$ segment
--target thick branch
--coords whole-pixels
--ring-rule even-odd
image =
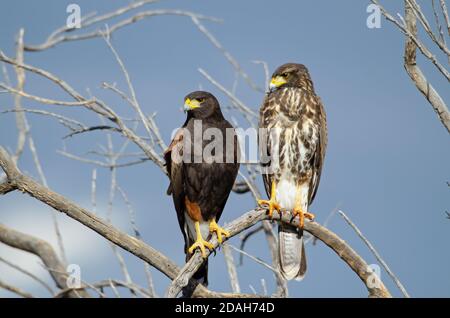
[[[388,298],[392,296],[379,278],[374,276],[368,265],[346,242],[341,239],[334,233],[315,222],[306,222],[304,229],[320,240],[333,250],[358,276],[363,282],[368,290],[370,297]],[[187,264],[183,268],[178,276],[172,283],[167,293],[168,296],[175,297],[201,265],[204,262],[198,250]],[[262,209],[256,209],[246,213],[226,226],[225,229],[229,231],[231,238],[259,222],[267,219],[266,211]],[[281,217],[278,213],[274,213],[273,219],[298,226],[298,219],[296,218],[291,223],[292,215],[289,211],[285,211]],[[214,234],[210,242],[216,247],[218,246],[217,238]]]
[[[386,19],[395,24],[406,36],[405,54],[404,59],[405,59],[404,66],[408,74],[418,89],[426,98],[437,114],[440,120],[449,133],[450,131],[450,113],[446,104],[439,94],[428,81],[416,63],[416,49],[420,49],[418,50],[435,65],[448,81],[450,81],[450,75],[443,65],[438,62],[436,58],[417,37],[416,16],[408,0],[404,0],[405,8],[405,19],[404,23],[401,23],[396,19],[379,4],[378,0],[371,0],[371,2],[377,5]]]
[[[66,273],[65,267],[61,261],[60,261],[52,247],[48,242],[24,233],[22,233],[13,229],[9,228],[2,224],[0,224],[0,242],[12,247],[32,253],[39,257],[47,268],[51,270],[48,271],[58,287],[61,289],[67,288],[66,282],[68,275]],[[70,298],[89,297],[88,293],[82,290],[76,292],[73,291],[67,294]]]
[[[3,195],[15,190],[16,190],[16,187],[8,181],[6,181],[0,184],[0,195]]]
[[[404,66],[411,79],[419,90],[429,102],[437,114],[440,120],[450,134],[450,113],[444,101],[438,93],[428,81],[427,79],[416,62],[416,54],[417,44],[407,35],[405,45]],[[405,17],[406,27],[409,32],[415,36],[417,35],[416,17],[408,1],[405,1]]]

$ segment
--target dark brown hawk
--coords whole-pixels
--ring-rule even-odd
[[[228,237],[229,233],[217,225],[239,170],[238,153],[238,142],[233,126],[224,118],[217,100],[211,93],[200,91],[196,91],[186,96],[184,108],[187,113],[187,118],[183,126],[178,131],[164,155],[170,183],[167,193],[172,195],[180,227],[184,237],[185,244],[186,262],[197,247],[201,250],[202,256],[206,258],[206,248],[213,249],[212,244],[208,242],[211,233],[216,233],[219,243],[222,243],[222,236]],[[207,287],[207,260],[193,277]]]
[[[270,85],[270,91],[265,98],[260,111],[260,128],[264,128],[266,138],[260,138],[260,143],[266,143],[266,153],[261,155],[269,156],[270,161],[264,165],[267,170],[262,173],[266,192],[270,200],[260,200],[259,205],[268,205],[270,216],[274,209],[278,211],[285,209],[291,211],[294,215],[299,217],[299,227],[280,224],[279,229],[279,265],[282,275],[289,280],[294,278],[300,279],[304,276],[306,269],[306,260],[303,241],[303,234],[304,218],[313,219],[314,215],[307,211],[315,196],[319,183],[327,142],[326,114],[320,99],[315,93],[312,80],[306,67],[300,64],[289,63],[281,66],[273,73]]]

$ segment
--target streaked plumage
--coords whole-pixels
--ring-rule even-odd
[[[214,96],[207,92],[197,91],[186,96],[186,102],[187,118],[182,128],[178,131],[164,155],[170,182],[167,193],[172,195],[173,200],[177,214],[179,225],[184,237],[185,243],[186,262],[190,257],[190,252],[196,248],[195,244],[199,243],[199,234],[196,230],[196,222],[201,233],[201,246],[210,248],[208,241],[210,236],[211,227],[216,227],[222,213],[238,172],[239,167],[238,158],[238,146],[236,134],[232,135],[234,147],[225,147],[226,139],[226,129],[234,130],[232,126],[223,116],[218,102]],[[213,141],[202,138],[204,131],[211,128],[221,131],[223,137],[223,163],[215,162],[213,156],[222,157],[216,149],[211,153],[202,150]],[[194,276],[199,282],[207,286],[207,260]],[[194,143],[198,143],[204,157],[197,161]],[[201,123],[201,134],[194,135],[194,125]],[[226,163],[227,152],[231,152],[233,162]],[[220,236],[227,233],[217,226],[216,230],[222,231]]]
[[[276,194],[274,200],[281,209],[294,210],[300,210],[306,213],[315,196],[319,183],[327,142],[326,116],[320,99],[315,93],[313,84],[306,66],[299,64],[289,63],[283,65],[276,70],[272,77],[272,91],[267,94],[260,110],[260,127],[268,129],[279,128],[280,132],[279,136],[268,133],[267,148],[268,154],[273,158],[277,149],[279,154],[279,161],[271,159],[272,173],[263,174],[264,185],[267,193],[270,198],[272,182],[276,185]],[[303,237],[303,229],[288,225],[279,225],[279,239],[280,269],[285,279],[302,278],[306,270],[306,258],[304,254]]]

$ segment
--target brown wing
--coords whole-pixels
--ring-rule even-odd
[[[316,110],[318,115],[319,133],[319,141],[313,159],[312,168],[313,172],[309,188],[309,204],[311,204],[314,199],[319,185],[321,174],[323,164],[327,145],[327,129],[326,116],[324,108],[320,97],[316,96]]]
[[[184,167],[182,162],[183,150],[184,128],[180,128],[176,134],[164,154],[168,176],[171,181],[167,190],[167,194],[172,196],[175,207],[180,228],[185,240],[185,250],[188,243],[188,239],[185,227],[185,206],[184,173]]]
[[[199,205],[203,220],[210,220],[215,217],[217,222],[222,213],[238,173],[239,167],[238,155],[239,147],[236,135],[234,135],[233,149],[228,149],[225,138],[223,140],[224,144],[222,149],[225,150],[223,159],[224,163],[211,162],[212,158],[204,157],[202,163],[195,163],[193,159],[190,163],[184,163],[186,196],[191,201]],[[203,129],[213,128],[218,129],[222,132],[223,136],[227,136],[226,129],[233,128],[225,119],[220,121],[203,123]],[[226,151],[233,151],[234,162],[226,163]],[[211,141],[203,140],[203,149]],[[191,130],[189,122],[187,128]],[[206,156],[209,154],[205,153],[202,155]]]
[[[177,131],[174,137],[169,146],[164,153],[165,164],[170,182],[169,186],[167,190],[167,195],[173,194],[173,182],[180,176],[178,172],[182,167],[181,161],[179,160],[182,155],[183,131],[183,127]],[[172,156],[177,156],[173,158],[176,160],[172,160]]]
[[[272,96],[267,94],[260,109],[260,113],[259,128],[268,128],[268,123],[273,115],[274,116],[275,101],[269,97]],[[271,140],[265,135],[262,139],[260,135],[262,133],[266,133],[268,129],[263,129],[258,135],[258,142],[260,149],[261,160],[266,159],[265,156],[270,159],[271,153]],[[273,174],[266,174],[262,173],[263,182],[267,196],[271,197],[270,196],[271,189],[272,179]],[[263,169],[269,166],[271,162],[265,162],[261,164]],[[266,145],[259,144],[263,141],[266,142]],[[265,149],[260,148],[264,147]]]

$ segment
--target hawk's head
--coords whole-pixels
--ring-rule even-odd
[[[211,93],[203,91],[196,91],[189,94],[185,97],[184,111],[189,113],[187,115],[197,119],[203,119],[214,116],[223,117],[220,107],[219,103],[215,97]]]
[[[313,90],[313,85],[307,68],[302,64],[290,63],[286,63],[275,70],[272,76],[270,84],[270,92],[271,92],[281,87],[298,87],[303,88],[309,90]]]

